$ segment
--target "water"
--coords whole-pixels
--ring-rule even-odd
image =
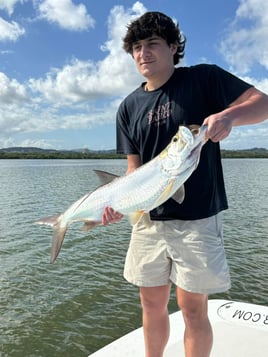
[[[0,199],[1,203],[0,234],[0,357],[85,357],[107,343],[139,326],[141,321],[138,290],[123,280],[122,271],[130,234],[130,228],[126,219],[118,224],[98,228],[86,233],[79,230],[80,225],[74,224],[68,232],[58,259],[54,265],[49,264],[51,229],[32,224],[40,217],[60,212],[83,194],[97,186],[98,182],[92,169],[96,168],[120,174],[124,173],[127,163],[123,160],[0,160]],[[230,208],[225,214],[225,243],[231,271],[233,284],[231,289],[228,293],[214,295],[213,298],[224,298],[263,304],[268,303],[268,197],[268,160],[226,159],[223,162]],[[176,311],[176,304],[173,290],[170,305],[170,312]]]

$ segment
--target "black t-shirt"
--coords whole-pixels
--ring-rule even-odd
[[[142,85],[124,99],[118,110],[117,117],[117,153],[139,154],[143,164],[149,161],[163,150],[177,131],[179,125],[202,124],[205,118],[226,108],[251,86],[228,72],[215,65],[200,64],[195,66],[176,68],[170,79],[161,87],[153,91],[146,92]],[[181,205],[171,199],[152,211],[150,216],[154,220],[168,220],[175,219],[194,220],[209,217],[228,207],[221,163],[219,144],[208,141],[204,146],[201,152],[200,162],[197,168],[185,184],[185,199]]]

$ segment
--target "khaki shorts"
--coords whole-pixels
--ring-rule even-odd
[[[126,280],[140,287],[153,287],[165,285],[172,282],[179,287],[187,291],[197,293],[208,294],[226,291],[230,288],[230,276],[223,243],[222,226],[222,218],[221,213],[211,217],[199,220],[187,221],[178,220],[166,221],[152,221],[143,219],[133,227],[130,244],[125,263],[124,276]]]

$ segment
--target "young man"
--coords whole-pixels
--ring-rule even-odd
[[[169,335],[169,324],[167,306],[169,299],[171,282],[176,285],[177,301],[185,319],[185,357],[209,357],[212,345],[212,331],[207,312],[207,304],[208,294],[222,292],[230,288],[230,278],[223,245],[221,211],[227,209],[227,202],[223,179],[219,146],[218,142],[228,136],[233,126],[257,123],[268,119],[268,96],[215,65],[201,65],[177,68],[174,67],[184,55],[185,38],[180,32],[178,26],[167,16],[158,12],[148,12],[129,25],[124,40],[124,50],[132,55],[138,70],[147,80],[120,104],[117,116],[117,146],[118,152],[127,154],[127,174],[154,157],[168,144],[179,125],[208,124],[207,136],[209,139],[202,149],[199,166],[185,184],[185,201],[180,205],[171,199],[151,212],[151,220],[149,224],[141,220],[133,228],[130,244],[126,259],[124,275],[128,281],[140,287],[140,295],[143,312],[143,321],[146,357],[162,357]],[[111,223],[122,218],[119,213],[107,207],[103,216],[103,224]]]

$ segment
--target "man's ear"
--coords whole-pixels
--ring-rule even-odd
[[[171,50],[173,55],[176,53],[178,48],[178,44],[176,43],[172,43],[170,44],[170,48]]]

